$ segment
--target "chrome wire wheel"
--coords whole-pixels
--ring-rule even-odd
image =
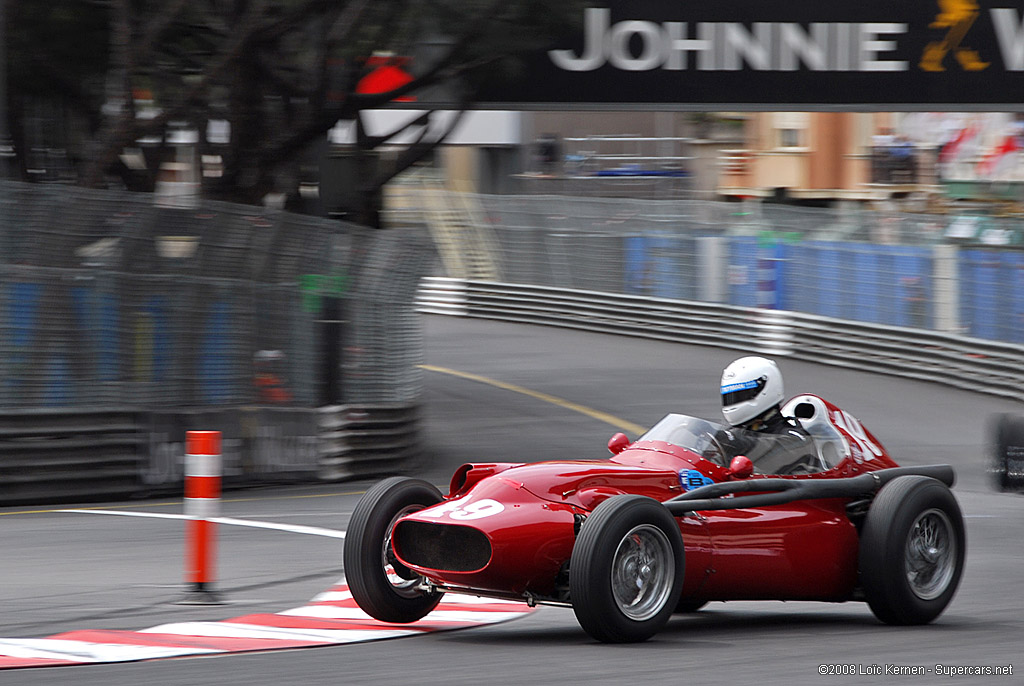
[[[673,549],[666,535],[659,527],[649,524],[643,524],[632,528],[620,542],[614,555],[611,579],[614,601],[623,614],[634,621],[645,621],[657,615],[664,607],[671,592],[675,577],[675,563]]]
[[[664,505],[652,498],[636,495],[615,495],[600,503],[584,521],[574,545],[569,568],[569,590],[573,609],[582,628],[596,640],[612,643],[645,641],[663,628],[671,616],[681,594],[684,579],[685,551],[679,524]]]
[[[908,533],[905,551],[905,560],[907,580],[911,591],[921,600],[933,600],[945,592],[954,575],[957,563],[956,535],[949,517],[943,511],[933,508],[922,512],[914,521]]]
[[[416,588],[422,580],[419,576],[408,578],[412,573],[407,569],[397,559],[392,546],[392,533],[399,519],[403,517],[423,509],[421,505],[413,505],[404,508],[395,514],[388,526],[382,544],[381,559],[386,577],[395,592],[402,596],[411,597],[420,595]],[[401,572],[405,572],[404,576]]]
[[[966,537],[961,510],[949,487],[936,479],[920,475],[898,476],[881,488],[871,505],[862,526],[859,548],[859,576],[865,599],[878,620],[893,625],[920,625],[933,621],[945,610],[955,593],[962,575],[966,554]]]

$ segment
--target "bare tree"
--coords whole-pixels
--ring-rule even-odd
[[[79,11],[82,23],[90,22],[91,52],[106,56],[89,86],[54,92],[88,127],[78,168],[80,184],[101,188],[118,175],[127,186],[143,190],[155,183],[153,163],[146,173],[128,169],[121,161],[124,149],[140,139],[162,139],[175,124],[204,132],[210,120],[227,120],[230,130],[229,142],[218,150],[223,159],[223,174],[202,180],[204,196],[257,204],[271,191],[293,193],[298,185],[297,163],[339,120],[352,122],[356,131],[356,155],[365,156],[399,132],[368,136],[360,114],[443,83],[456,110],[463,110],[473,102],[473,83],[519,51],[539,46],[581,16],[579,1],[551,4],[537,0],[59,0],[37,4],[32,0],[10,0],[9,21],[22,35],[17,47],[21,90],[27,90],[26,74],[74,74],[69,56],[46,42],[45,25],[59,9]],[[429,111],[406,124],[415,142],[361,178],[356,218],[372,224],[380,187],[440,144],[453,127],[429,126],[436,113]],[[385,93],[357,92],[357,86],[372,68],[372,55],[413,56],[411,80]],[[155,107],[145,117],[134,108],[140,92],[151,92]],[[443,36],[429,55],[422,42],[425,36]],[[19,117],[15,93],[12,119]]]

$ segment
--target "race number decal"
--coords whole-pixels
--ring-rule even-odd
[[[835,411],[833,414],[833,420],[836,426],[847,432],[856,442],[863,452],[865,459],[873,459],[872,456],[879,457],[883,456],[883,451],[875,444],[871,441],[862,425],[858,419],[845,411]]]
[[[505,509],[503,504],[492,499],[485,499],[474,502],[458,501],[451,501],[422,513],[421,517],[440,518],[447,515],[450,519],[461,521],[480,519],[498,514]]]

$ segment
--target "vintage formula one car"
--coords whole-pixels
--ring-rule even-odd
[[[784,405],[783,414],[798,418],[807,435],[802,446],[684,415],[670,414],[635,442],[618,433],[609,442],[610,460],[464,464],[453,475],[448,496],[424,481],[397,476],[375,484],[362,498],[352,514],[344,546],[344,568],[353,597],[367,614],[386,622],[412,622],[428,614],[445,592],[572,607],[581,626],[594,638],[608,642],[644,641],[662,628],[674,612],[694,611],[709,601],[767,599],[866,602],[881,621],[892,624],[929,623],[947,607],[958,585],[964,564],[965,536],[961,511],[949,488],[955,479],[951,466],[898,467],[874,436],[856,418],[819,397],[801,394]]]

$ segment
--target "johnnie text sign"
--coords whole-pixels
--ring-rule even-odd
[[[527,66],[515,80],[497,78],[482,87],[480,102],[527,107],[562,105],[704,107],[716,105],[753,108],[787,104],[810,108],[871,107],[921,109],[937,106],[973,108],[991,107],[1024,108],[1024,3],[1007,0],[873,0],[854,2],[731,0],[704,2],[660,0],[615,0],[584,7],[577,30],[547,49],[523,56]]]

